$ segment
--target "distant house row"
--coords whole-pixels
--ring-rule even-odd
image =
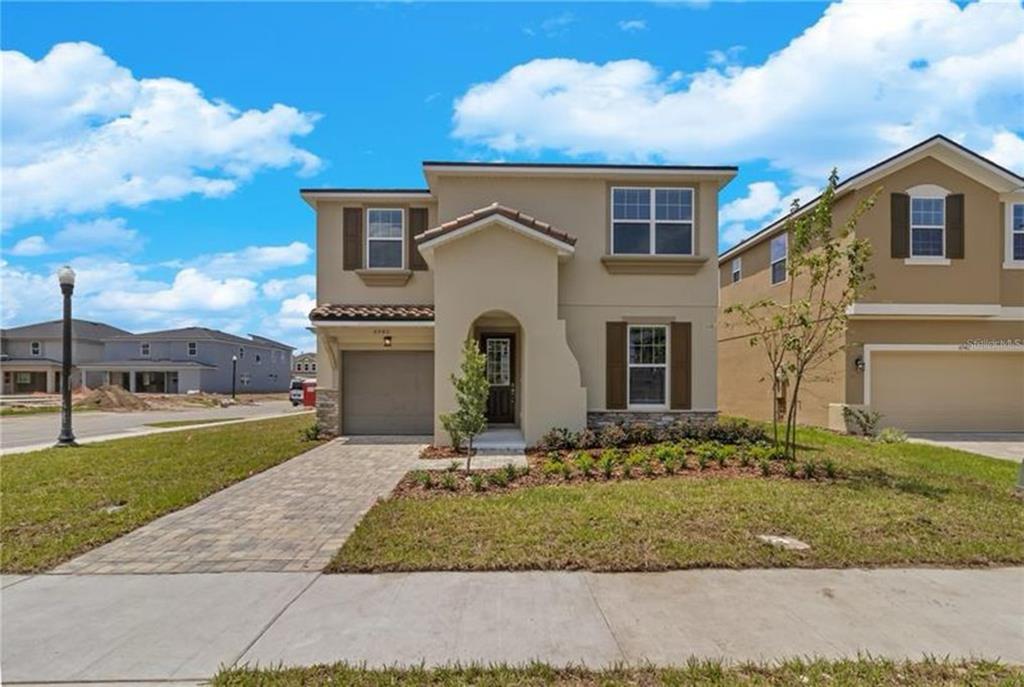
[[[289,386],[293,347],[261,336],[251,335],[247,338],[203,327],[191,327],[135,334],[106,324],[76,319],[72,323],[72,386],[96,387],[107,384],[117,385],[134,392],[159,393],[186,393],[191,391],[231,393],[233,376],[237,391],[252,393],[286,391]],[[3,372],[3,394],[59,391],[62,362],[62,321],[56,320],[0,330],[0,366]]]

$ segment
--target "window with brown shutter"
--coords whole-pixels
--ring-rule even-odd
[[[908,258],[910,254],[909,248],[910,230],[910,198],[908,194],[902,193],[891,193],[891,258]]]
[[[363,268],[363,209],[356,207],[345,207],[343,213],[343,270],[358,270]]]
[[[606,408],[611,409],[626,409],[627,368],[626,364],[627,326],[625,322],[607,322],[606,327]]]
[[[409,214],[407,248],[408,253],[407,262],[409,269],[416,271],[428,270],[428,267],[414,240],[414,237],[424,232],[428,229],[428,210],[425,208],[409,208]]]
[[[684,410],[692,408],[692,325],[688,322],[674,322],[671,326],[670,349],[671,363],[670,386],[670,408]]]
[[[946,233],[945,237],[946,243],[945,250],[947,259],[964,259],[964,239],[965,223],[964,200],[964,194],[951,194],[946,197]]]

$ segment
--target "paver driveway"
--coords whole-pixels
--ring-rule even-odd
[[[321,571],[363,515],[379,497],[386,495],[414,464],[426,438],[361,437],[335,440],[217,493],[196,504],[163,517],[115,541],[87,553],[57,568],[54,573],[149,573],[255,571]]]

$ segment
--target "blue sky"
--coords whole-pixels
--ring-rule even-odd
[[[817,3],[499,4],[88,4],[3,4],[0,37],[4,49],[2,295],[4,326],[57,316],[54,269],[68,261],[80,272],[77,314],[136,330],[195,324],[278,337],[305,349],[312,345],[303,318],[313,300],[313,213],[298,197],[299,186],[421,186],[421,159],[619,161],[741,165],[741,175],[723,192],[722,244],[729,245],[778,215],[793,197],[809,198],[833,164],[845,175],[940,131],[1018,171],[1024,168],[1024,11],[1015,3],[938,3]]]

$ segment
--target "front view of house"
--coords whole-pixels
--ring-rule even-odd
[[[463,340],[472,336],[486,355],[490,393],[487,412],[491,425],[519,428],[528,444],[553,427],[582,428],[636,416],[653,423],[716,412],[717,194],[737,173],[734,167],[645,166],[425,162],[426,189],[305,189],[301,194],[317,213],[317,306],[310,315],[318,343],[318,410],[321,428],[329,434],[432,434],[437,445],[450,443],[437,417],[455,408],[450,376],[458,371]]]

